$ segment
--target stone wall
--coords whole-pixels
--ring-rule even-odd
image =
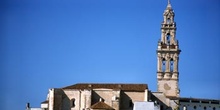
[[[63,101],[63,105],[62,110],[67,110],[68,109],[75,110],[79,110],[80,106],[81,99],[80,101],[81,97],[80,99],[81,95],[81,92],[79,90],[67,89],[65,90],[64,91],[66,97]]]
[[[180,110],[184,110],[184,108],[187,110],[220,110],[220,101],[217,103],[212,103],[211,101],[205,102],[200,101],[196,102],[192,102],[190,101],[188,102],[180,102]]]
[[[49,105],[48,103],[49,107],[49,110],[61,110],[62,102],[62,100],[63,96],[62,98],[63,92],[61,89],[57,89],[53,88],[55,89],[49,89],[49,98],[48,96],[49,102],[48,101]]]
[[[163,92],[166,96],[170,96],[177,97],[179,96],[178,90],[179,92],[178,87],[178,81],[176,80],[158,80],[158,90],[159,92]]]
[[[120,107],[119,103],[120,97],[119,99],[120,95],[120,91],[119,90],[103,89],[95,89],[94,91],[93,89],[92,98],[92,104],[98,103],[97,102],[101,99],[99,98],[103,99],[104,102],[115,109],[115,110],[119,110],[119,105]]]
[[[110,106],[116,110],[132,110],[133,108],[133,103],[139,101],[147,101],[148,99],[148,91],[147,89],[144,91],[139,92],[135,91],[128,91],[120,90],[108,89],[101,88],[97,89],[53,89],[49,89],[48,99],[48,109],[51,110],[75,110],[90,109],[92,105],[100,101],[100,99],[105,103]]]
[[[135,102],[140,101],[144,101],[145,99],[145,92],[135,92],[127,91],[123,91],[121,94],[120,108],[123,110],[132,110],[133,108],[134,101]]]

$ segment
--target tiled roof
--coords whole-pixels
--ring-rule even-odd
[[[89,83],[91,84],[87,83],[79,83],[77,84],[72,85],[62,88],[63,89],[82,89],[80,90],[87,89],[97,89],[101,88],[108,89],[120,90],[133,91],[145,91],[147,88],[148,90],[148,88],[147,84],[97,84]]]
[[[179,100],[179,97],[173,96],[166,96],[166,98],[168,98],[172,100]]]
[[[113,110],[115,109],[105,103],[100,101],[101,102],[98,102],[91,106],[91,109],[102,109],[109,110]]]

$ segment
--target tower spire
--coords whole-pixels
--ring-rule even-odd
[[[171,8],[171,4],[170,0],[168,0],[167,8]]]

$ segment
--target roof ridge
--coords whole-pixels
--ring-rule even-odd
[[[147,85],[144,83],[103,83],[99,82],[101,83],[97,82],[99,83],[75,83],[78,84],[144,84]]]
[[[120,90],[124,90],[139,91],[143,91],[147,89],[148,89],[148,85],[146,84],[133,84],[135,83],[131,84],[133,83],[129,84],[127,84],[113,83],[115,84],[111,83],[79,83],[72,85],[61,88],[62,89],[93,89],[102,88],[111,89]]]

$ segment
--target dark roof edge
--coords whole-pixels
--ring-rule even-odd
[[[99,83],[94,83],[90,82],[92,83],[75,83],[78,84],[123,84],[121,85],[126,84],[145,84],[146,86],[146,83],[105,83],[97,82]]]
[[[103,85],[103,88],[115,89],[116,90],[122,90],[120,89],[125,87],[123,86],[129,86],[129,85],[133,87],[137,86],[138,87],[139,85],[139,89],[141,86],[142,90],[144,86],[146,90],[147,88],[148,90],[148,86],[147,84],[139,83],[140,84],[136,83],[78,83],[68,86],[66,86],[59,89],[93,89],[102,88]]]
[[[45,104],[49,102],[50,101],[46,100],[40,103],[43,104],[45,103]]]
[[[220,99],[210,99],[200,98],[186,97],[179,97],[179,100],[189,100],[202,101],[220,101]]]

